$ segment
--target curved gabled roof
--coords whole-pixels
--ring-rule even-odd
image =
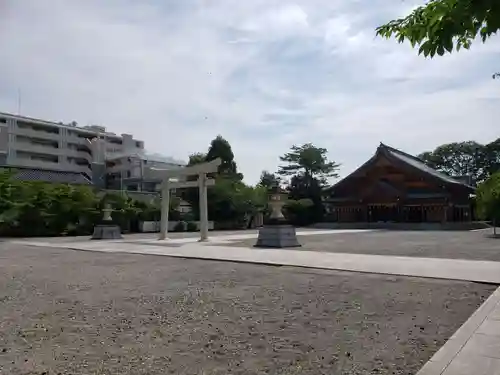
[[[342,184],[351,177],[369,166],[382,154],[391,159],[395,160],[432,177],[440,180],[446,184],[450,184],[463,186],[473,190],[475,188],[461,181],[436,170],[426,165],[424,161],[416,157],[382,143],[378,147],[375,154],[366,162],[350,174],[338,182],[329,189],[326,190],[329,191]]]
[[[416,157],[384,144],[381,142],[379,148],[381,148],[392,156],[398,159],[402,162],[420,170],[424,173],[431,175],[434,177],[439,179],[446,183],[451,184],[462,185],[467,187],[472,188],[472,186],[468,185],[463,182],[452,177],[444,173],[438,171],[426,165],[424,161]]]

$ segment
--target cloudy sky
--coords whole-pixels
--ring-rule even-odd
[[[374,28],[385,21],[404,15],[419,1],[413,0],[143,0],[0,0],[0,111],[17,113],[20,90],[22,115],[67,122],[75,120],[81,125],[100,124],[117,133],[131,133],[145,141],[147,150],[184,159],[191,153],[206,150],[211,139],[220,134],[231,142],[238,165],[248,182],[254,183],[263,169],[274,171],[279,163],[278,156],[288,150],[291,145],[309,142],[328,149],[330,158],[342,164],[341,175],[345,176],[372,155],[380,141],[414,154],[429,149],[442,143],[473,139],[484,143],[500,136],[500,80],[491,80],[491,74],[500,68],[500,36],[483,45],[476,44],[470,51],[430,60],[417,56],[409,45],[375,38]]]

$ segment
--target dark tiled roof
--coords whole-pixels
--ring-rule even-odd
[[[428,199],[435,198],[446,198],[447,196],[446,194],[438,193],[411,193],[406,195],[408,198],[421,199],[430,198]]]
[[[379,147],[390,154],[390,155],[411,166],[418,169],[427,174],[429,174],[447,183],[461,185],[470,187],[470,186],[459,180],[449,176],[434,169],[428,166],[420,159],[396,149],[381,143]]]
[[[24,181],[35,181],[55,183],[73,184],[92,185],[91,181],[82,174],[77,172],[47,170],[43,169],[27,168],[4,166],[5,167],[0,167],[1,170],[11,170],[13,173],[13,178]]]
[[[375,154],[361,166],[353,172],[339,181],[324,192],[329,194],[341,185],[348,181],[350,177],[354,176],[360,171],[370,166],[377,158],[380,152],[384,153],[388,156],[398,160],[405,164],[417,169],[442,181],[448,184],[452,184],[464,186],[472,190],[475,188],[458,179],[453,178],[428,166],[420,159],[384,144],[381,143]]]

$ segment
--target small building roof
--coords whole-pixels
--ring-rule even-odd
[[[107,156],[106,160],[113,160],[120,159],[126,157],[136,158],[142,160],[154,162],[165,163],[180,166],[185,166],[186,162],[172,158],[174,157],[166,156],[156,153],[151,153],[143,151],[134,151],[130,152],[124,151],[125,152],[112,153]]]
[[[45,169],[10,166],[0,166],[0,171],[9,170],[13,171],[13,178],[22,181],[36,181],[54,183],[88,185],[92,185],[91,181],[81,173],[77,172],[49,170]]]

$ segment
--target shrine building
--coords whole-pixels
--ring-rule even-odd
[[[431,168],[418,158],[381,143],[372,157],[359,168],[327,190],[323,198],[328,222],[389,222],[432,223],[461,222],[472,221],[474,217],[472,198],[475,188],[463,180],[446,175]]]

